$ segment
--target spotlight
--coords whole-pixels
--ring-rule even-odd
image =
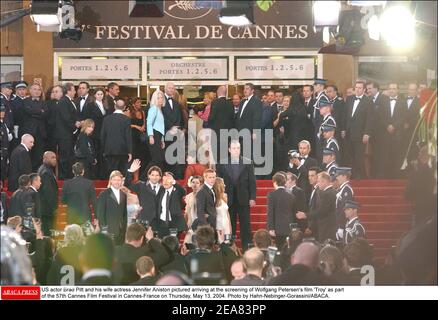
[[[246,26],[254,24],[254,15],[253,6],[251,1],[227,1],[226,7],[221,9],[220,12],[219,19],[222,24],[236,26]]]
[[[32,20],[37,26],[38,30],[40,26],[47,27],[61,25],[61,1],[49,1],[33,0],[31,4],[31,11],[30,16]]]
[[[333,26],[337,26],[339,22],[339,17],[341,6],[339,1],[314,1],[313,8],[313,19],[314,25],[318,31],[318,27]]]
[[[407,7],[401,6],[392,6],[385,9],[380,18],[380,32],[383,38],[389,46],[396,48],[407,48],[413,45],[415,38],[415,20],[413,15]]]

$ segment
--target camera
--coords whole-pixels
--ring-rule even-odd
[[[268,248],[268,252],[267,250],[268,256],[268,260],[270,264],[273,264],[276,254],[277,256],[278,248],[276,247],[271,246],[269,247]]]
[[[298,151],[296,150],[292,150],[288,151],[288,153],[289,159],[298,158],[300,157],[300,155]]]
[[[148,229],[150,225],[149,221],[147,220],[137,220],[137,223],[141,224],[144,228]]]
[[[178,233],[178,229],[176,228],[169,228],[170,235],[176,237],[177,237]]]
[[[291,232],[295,232],[300,230],[299,227],[298,223],[291,223],[289,224],[290,230]]]

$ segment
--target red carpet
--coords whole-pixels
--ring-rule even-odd
[[[401,180],[361,180],[352,182],[356,199],[362,206],[359,212],[359,217],[366,229],[368,241],[373,245],[375,257],[377,263],[382,263],[387,255],[391,246],[394,246],[402,235],[410,229],[411,223],[410,205],[404,199],[405,181]],[[251,222],[253,232],[259,229],[266,228],[266,194],[274,189],[270,180],[257,181],[257,205],[251,211]],[[57,218],[57,227],[62,230],[66,223],[65,207],[61,206]],[[98,195],[107,185],[107,181],[94,181]],[[60,187],[62,187],[62,181],[60,181]]]

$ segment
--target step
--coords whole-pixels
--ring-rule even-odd
[[[371,179],[369,180],[352,180],[351,183],[353,187],[377,187],[381,186],[390,187],[388,186],[395,187],[405,187],[407,181],[405,180],[375,180]]]
[[[368,223],[373,223],[378,222],[387,224],[388,229],[392,229],[391,225],[395,223],[405,223],[409,224],[413,221],[411,215],[400,215],[396,214],[380,213],[374,213],[372,214],[360,214],[359,217],[360,221],[365,225],[368,225]]]
[[[411,220],[407,222],[394,222],[390,223],[386,222],[373,222],[375,221],[369,222],[365,222],[361,217],[361,222],[366,230],[380,231],[387,232],[385,231],[398,230],[402,230],[406,232],[411,229],[412,225],[412,224]]]

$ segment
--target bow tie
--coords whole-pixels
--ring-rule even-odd
[[[397,101],[397,98],[390,98],[390,101]]]
[[[87,99],[83,96],[79,98],[81,99],[79,100],[83,100]]]
[[[413,100],[414,98],[415,97],[408,96],[407,99],[409,100]]]
[[[40,100],[36,98],[31,100],[34,101],[38,102]]]
[[[358,100],[360,101],[362,99],[359,97],[355,97],[354,101],[355,99],[355,101]]]

